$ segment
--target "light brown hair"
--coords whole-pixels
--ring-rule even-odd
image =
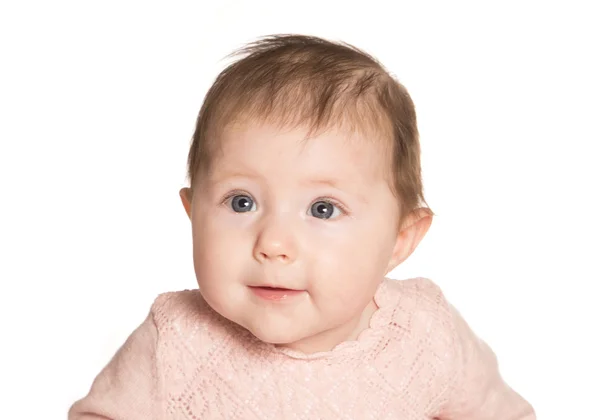
[[[414,104],[405,87],[393,78],[375,58],[349,44],[332,42],[316,37],[297,35],[276,35],[263,38],[233,53],[230,57],[240,57],[221,72],[207,93],[197,119],[196,127],[188,157],[188,177],[193,191],[197,177],[210,168],[211,159],[218,148],[218,138],[227,126],[236,122],[257,121],[273,123],[283,127],[306,125],[311,133],[334,127],[357,131],[387,140],[391,166],[390,177],[392,190],[399,200],[402,219],[411,211],[425,204],[421,175],[419,136]]]

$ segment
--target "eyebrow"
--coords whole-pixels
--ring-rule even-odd
[[[313,179],[307,180],[303,182],[304,184],[315,185],[321,185],[328,186],[333,188],[340,189],[340,184],[341,184],[340,180],[336,179],[321,178],[319,179]]]
[[[211,177],[214,181],[221,182],[227,179],[232,178],[244,178],[259,179],[264,177],[260,174],[254,173],[251,171],[241,171],[238,169],[230,171],[219,171]],[[307,185],[323,185],[332,187],[337,189],[341,189],[339,186],[343,184],[343,180],[338,178],[316,178],[314,179],[307,179],[302,181],[301,183]]]
[[[314,178],[312,179],[308,179],[302,180],[301,184],[309,186],[324,186],[332,188],[342,192],[354,195],[362,202],[367,202],[366,198],[362,195],[343,187],[344,182],[343,179],[337,178]],[[252,172],[245,172],[238,170],[220,172],[214,177],[212,177],[212,182],[220,183],[233,178],[263,179],[263,176]]]
[[[216,171],[216,173],[212,173],[209,177],[212,181],[217,183],[222,182],[230,178],[248,178],[257,179],[262,177],[257,174],[250,172],[244,172],[237,170],[230,171],[226,170],[224,171]]]
[[[367,201],[365,197],[361,194],[355,191],[350,190],[347,188],[343,188],[343,180],[338,178],[319,178],[315,179],[311,179],[304,181],[304,184],[309,185],[321,185],[329,187],[354,196],[360,200],[361,202],[366,203]]]

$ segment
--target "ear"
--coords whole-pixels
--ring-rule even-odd
[[[192,200],[192,196],[193,196],[191,188],[182,188],[179,193],[182,203],[187,214],[190,219],[191,219]]]
[[[423,208],[419,208],[410,213],[405,219],[399,231],[391,258],[389,263],[387,273],[391,271],[404,261],[411,255],[423,238],[429,229],[432,222],[433,214],[429,209]]]

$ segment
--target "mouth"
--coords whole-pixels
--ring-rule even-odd
[[[252,288],[257,288],[273,290],[284,291],[286,290],[291,291],[300,291],[297,289],[293,289],[281,287],[273,286],[262,285],[259,285],[255,286],[249,286]]]
[[[249,286],[252,292],[257,296],[262,299],[270,301],[285,301],[289,300],[294,297],[301,295],[305,291],[303,290],[291,289],[272,286]]]

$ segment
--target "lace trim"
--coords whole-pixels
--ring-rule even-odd
[[[341,356],[348,356],[348,354],[361,352],[369,349],[378,342],[384,332],[384,328],[389,324],[390,318],[389,310],[391,298],[388,292],[388,282],[394,281],[386,278],[378,285],[374,298],[377,308],[371,316],[368,327],[360,333],[356,340],[351,340],[345,341],[335,346],[332,350],[308,354],[295,350],[283,347],[279,347],[272,344],[260,342],[263,348],[270,352],[276,352],[291,358],[304,360],[325,359],[335,358]]]

